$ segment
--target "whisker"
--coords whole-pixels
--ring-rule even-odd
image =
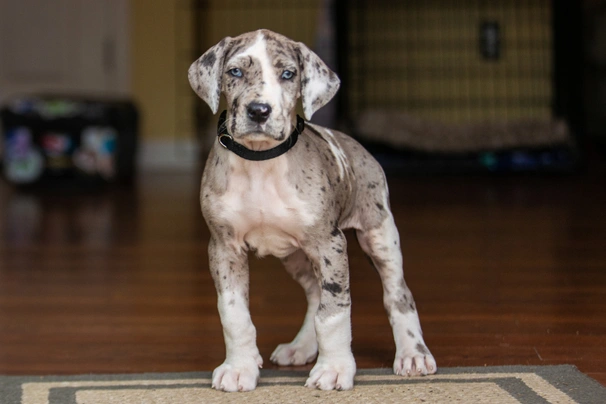
[[[224,122],[221,128],[220,129],[221,132],[226,131],[228,131],[228,127],[231,126],[231,125],[235,119],[230,117],[227,117]]]

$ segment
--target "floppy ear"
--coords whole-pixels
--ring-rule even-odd
[[[321,108],[331,100],[338,90],[340,85],[340,81],[337,75],[312,51],[304,43],[297,43],[297,48],[299,60],[299,64],[301,68],[301,92],[304,114],[306,119],[310,120],[315,111]]]
[[[208,50],[197,60],[191,65],[188,71],[188,76],[191,87],[197,94],[201,98],[208,104],[214,115],[218,109],[221,91],[221,80],[225,56],[231,45],[231,37],[226,37]]]

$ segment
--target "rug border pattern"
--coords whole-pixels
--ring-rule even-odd
[[[503,373],[535,374],[578,403],[587,404],[606,402],[606,387],[580,372],[574,365],[554,365],[552,366],[504,366],[440,368],[437,377],[416,378],[382,381],[383,384],[403,383],[407,384],[441,382],[462,383],[473,378],[474,382],[493,382],[521,402],[546,403],[551,402],[544,398],[514,375],[488,378],[489,374]],[[69,376],[0,376],[0,403],[12,404],[21,402],[23,385],[29,383],[55,383],[59,382],[82,383],[82,387],[67,386],[49,389],[49,404],[75,404],[75,393],[85,387],[89,389],[108,389],[117,387],[109,384],[102,386],[98,382],[110,382],[118,380],[122,382],[132,382],[130,388],[127,384],[119,387],[123,389],[141,387],[137,381],[147,381],[146,386],[162,388],[176,388],[180,386],[209,388],[211,372],[186,372],[182,373],[97,374]],[[305,371],[262,370],[260,386],[274,385],[263,380],[278,378],[277,384],[294,385],[300,386],[309,372]],[[357,373],[357,385],[375,384],[378,382],[364,379],[371,376],[393,376],[391,369],[360,369]],[[191,380],[192,383],[180,384],[152,383],[161,380],[168,381]],[[460,379],[443,379],[438,376],[457,375]],[[95,385],[85,386],[87,382],[96,383]],[[486,379],[480,376],[487,375]],[[469,374],[470,378],[464,376]]]

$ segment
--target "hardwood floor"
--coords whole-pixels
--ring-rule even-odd
[[[223,361],[224,349],[213,284],[208,273],[206,247],[209,236],[198,208],[199,175],[145,174],[132,189],[119,188],[96,192],[53,190],[19,192],[2,182],[0,190],[0,374],[47,374],[121,372],[155,372],[211,370]],[[586,174],[563,177],[419,177],[390,179],[392,208],[401,234],[407,281],[416,299],[426,340],[441,367],[517,364],[532,365],[570,363],[606,385],[606,176],[603,169]],[[251,260],[251,307],[266,368],[273,368],[268,359],[276,344],[293,339],[305,312],[304,294],[273,259]],[[353,313],[353,349],[359,368],[391,367],[394,351],[391,332],[383,309],[380,280],[349,233]]]

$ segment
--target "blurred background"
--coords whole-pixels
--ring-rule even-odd
[[[603,322],[606,298],[606,169],[606,0],[105,0],[0,0],[0,372],[25,373],[209,370],[222,361],[223,347],[206,253],[209,235],[199,210],[199,181],[205,157],[215,138],[216,118],[191,89],[186,77],[190,64],[221,38],[265,27],[311,46],[339,75],[343,83],[336,98],[314,116],[314,121],[343,130],[360,140],[379,160],[389,176],[392,208],[401,234],[409,284],[415,294],[428,343],[441,366],[572,363],[606,383],[606,329]],[[260,350],[266,358],[275,345],[293,337],[305,311],[304,296],[274,260],[252,261],[251,307],[258,322]],[[366,302],[354,307],[354,349],[359,366],[391,366],[394,342],[382,309],[380,285],[350,234],[353,301]]]
[[[345,130],[365,142],[387,168],[399,171],[571,171],[583,158],[584,145],[604,144],[606,122],[602,109],[606,96],[604,72],[606,48],[603,1],[500,0],[496,2],[476,0],[436,0],[421,2],[312,0],[304,1],[195,1],[191,0],[157,1],[118,0],[113,2],[24,0],[19,2],[1,1],[1,29],[0,104],[5,107],[4,139],[12,139],[15,127],[28,127],[27,122],[12,119],[16,115],[49,121],[71,117],[85,120],[72,131],[71,142],[92,143],[104,133],[82,134],[86,126],[107,126],[125,134],[115,136],[122,161],[133,159],[134,166],[148,168],[191,169],[199,164],[212,141],[213,116],[189,88],[186,71],[192,61],[223,37],[265,27],[312,46],[341,77],[343,84],[336,100],[319,113],[315,121]],[[32,142],[43,148],[43,125],[32,132]],[[116,124],[104,125],[114,113],[123,113]],[[97,122],[88,109],[98,108]],[[60,138],[50,136],[49,144],[60,143]],[[42,149],[44,163],[48,164],[49,154]],[[128,161],[123,162],[122,171],[129,171]],[[106,100],[106,104],[83,104]]]

